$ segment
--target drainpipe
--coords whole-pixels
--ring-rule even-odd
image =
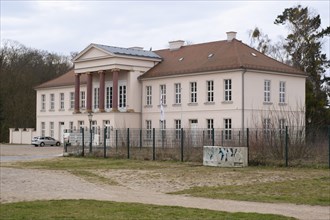
[[[244,139],[245,121],[245,105],[244,101],[245,97],[244,95],[245,89],[244,76],[247,70],[244,68],[242,72],[242,123],[241,128],[242,126],[242,131],[243,139]]]

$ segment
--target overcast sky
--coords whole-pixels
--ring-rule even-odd
[[[273,20],[287,8],[300,4],[311,7],[321,18],[323,27],[330,26],[330,4],[328,0],[290,1],[172,1],[29,1],[1,0],[1,40],[8,39],[17,41],[29,47],[58,53],[64,55],[68,55],[72,52],[80,52],[91,43],[96,43],[121,47],[127,47],[140,46],[147,50],[151,48],[154,50],[166,48],[169,40],[185,40],[193,44],[226,39],[226,31],[237,31],[237,39],[249,44],[248,30],[252,29],[257,26],[273,40],[277,41],[279,36],[287,37],[287,31],[284,26],[275,25]],[[329,37],[325,39],[325,50],[329,56]]]

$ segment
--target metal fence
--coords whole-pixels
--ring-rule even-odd
[[[330,135],[330,128],[308,129],[305,127],[286,127],[286,129],[219,129],[148,129],[119,129],[111,130],[107,128],[91,135],[89,130],[83,130],[71,133],[65,147],[66,152],[73,155],[106,157],[136,159],[145,160],[172,160],[202,162],[203,158],[203,146],[244,147],[248,147],[249,161],[249,165],[281,165],[290,166],[305,165],[328,166],[330,161],[330,145],[329,141]]]

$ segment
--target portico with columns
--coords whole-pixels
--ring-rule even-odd
[[[142,91],[142,87],[141,83],[137,78],[161,61],[160,57],[151,51],[145,51],[140,48],[130,48],[126,49],[96,44],[91,44],[74,58],[75,83],[74,110],[74,115],[84,115],[89,113],[93,113],[95,120],[106,120],[111,122],[115,126],[131,126],[131,124],[137,125],[141,125],[141,111],[142,105],[141,101]],[[80,79],[83,74],[86,74],[86,107],[83,111],[80,107],[81,84]]]

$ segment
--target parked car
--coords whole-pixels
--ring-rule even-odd
[[[61,143],[55,139],[51,137],[47,137],[39,136],[38,137],[34,137],[32,140],[31,144],[37,146],[35,147],[40,146],[41,146],[41,147],[46,145],[55,146],[53,145],[60,146]]]

